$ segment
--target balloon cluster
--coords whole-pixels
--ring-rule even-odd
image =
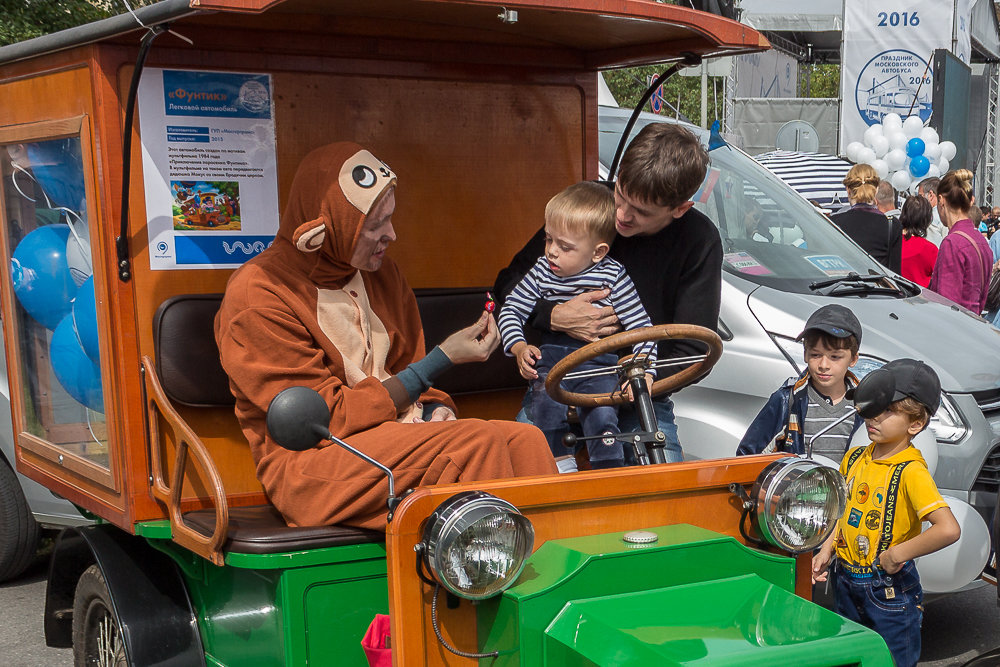
[[[80,403],[97,412],[103,412],[103,399],[100,375],[95,292],[89,262],[81,262],[74,255],[89,255],[89,246],[83,251],[79,235],[74,235],[67,224],[51,224],[37,228],[25,236],[18,244],[11,259],[12,277],[14,292],[23,308],[33,319],[52,332],[49,345],[50,361],[54,374],[67,393]]]
[[[883,117],[882,123],[870,126],[864,133],[863,142],[853,141],[846,148],[847,157],[852,162],[871,165],[881,179],[889,180],[897,191],[907,191],[926,178],[939,177],[949,170],[949,163],[956,155],[956,145],[950,141],[941,141],[934,128],[925,127],[919,116],[910,116],[904,120],[897,113],[889,113]]]

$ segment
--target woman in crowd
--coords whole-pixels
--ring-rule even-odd
[[[903,235],[901,254],[901,275],[925,288],[929,286],[933,270],[938,254],[938,248],[924,237],[932,219],[932,207],[925,198],[915,195],[906,198],[901,211],[900,218]]]
[[[831,218],[844,232],[875,259],[892,271],[899,272],[901,268],[902,229],[898,220],[890,222],[875,206],[875,195],[880,179],[873,167],[867,164],[856,164],[850,169],[843,182],[848,192],[851,208],[846,211],[834,214]]]
[[[975,202],[972,192],[972,173],[964,168],[948,172],[941,180],[937,188],[937,208],[942,222],[949,230],[941,244],[929,288],[977,314],[983,311],[989,286],[993,255],[988,243],[971,220],[971,210]]]

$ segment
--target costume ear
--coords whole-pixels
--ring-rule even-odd
[[[319,218],[302,224],[295,231],[293,235],[293,240],[297,248],[302,252],[307,253],[316,252],[322,247],[326,234],[326,222],[321,215]]]

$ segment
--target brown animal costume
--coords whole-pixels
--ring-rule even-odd
[[[415,298],[396,265],[387,257],[377,271],[358,271],[349,262],[366,217],[396,182],[393,172],[357,144],[339,143],[314,150],[300,163],[274,245],[233,273],[215,324],[216,338],[236,401],[236,412],[257,464],[257,474],[272,502],[290,525],[350,524],[370,528],[384,527],[388,487],[384,473],[327,441],[307,451],[295,452],[281,448],[266,434],[265,417],[270,400],[284,388],[299,385],[315,388],[332,408],[330,432],[393,469],[398,490],[429,484],[552,473],[557,470],[540,430],[513,422],[464,420],[412,423],[416,405],[400,405],[401,382],[394,376],[425,356],[425,344]],[[424,404],[442,404],[454,409],[451,399],[441,391],[429,388],[417,399]]]

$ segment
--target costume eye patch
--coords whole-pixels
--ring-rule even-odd
[[[375,172],[369,167],[365,165],[357,165],[352,171],[352,177],[355,183],[360,187],[368,189],[376,185],[377,179]]]
[[[346,160],[341,168],[339,176],[339,184],[346,199],[364,215],[368,215],[372,207],[384,191],[396,183],[396,176],[390,168],[366,150],[361,150]]]

